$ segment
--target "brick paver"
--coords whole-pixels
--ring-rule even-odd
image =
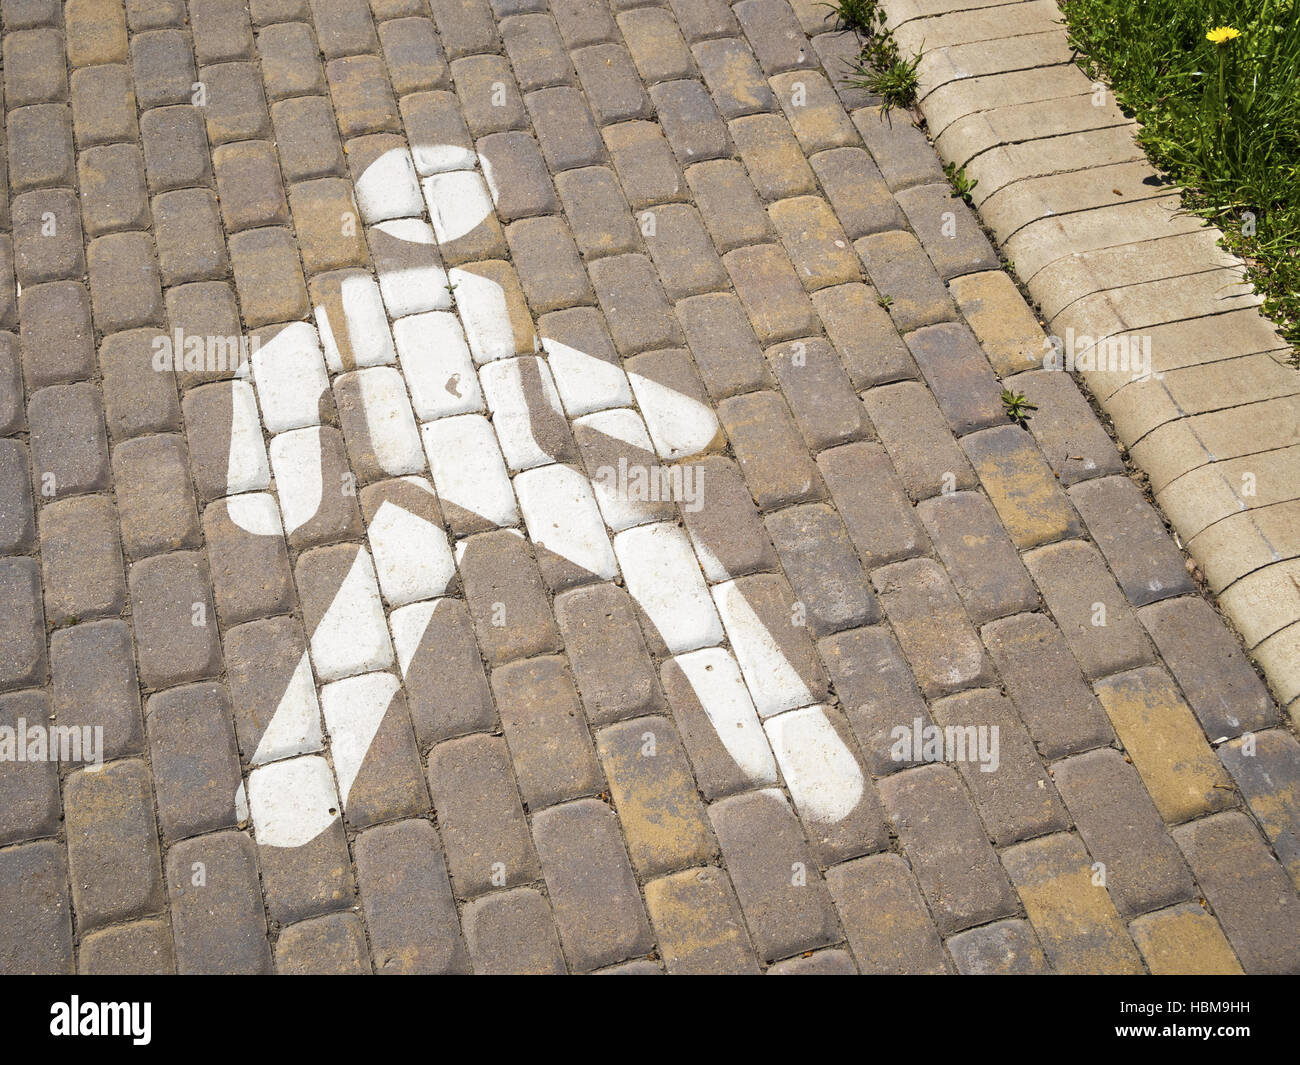
[[[840,82],[843,41],[807,2],[278,3],[193,0],[187,5],[23,5],[24,21],[3,27],[8,192],[0,222],[14,265],[0,275],[0,972],[1044,972],[1295,971],[1300,872],[1296,738],[1071,379],[1040,369],[1042,333],[918,128]],[[997,395],[1005,383],[1040,403],[1029,432],[1006,420]],[[1026,205],[1007,194],[987,201],[992,218],[1014,218]],[[1285,605],[1262,604],[1258,636],[1273,623]]]

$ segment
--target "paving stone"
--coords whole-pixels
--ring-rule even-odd
[[[398,371],[389,367],[369,367],[347,372],[334,380],[334,396],[352,470],[361,483],[380,480],[388,476],[417,474],[424,469],[425,459],[416,425],[407,405],[405,383]],[[440,521],[435,511],[430,516],[436,522]]]
[[[269,114],[260,76],[254,63],[228,62],[201,67],[199,81],[206,91],[206,103],[203,108],[209,140],[214,146],[233,141],[263,139],[269,137],[271,131]],[[345,91],[335,90],[340,117],[352,100]]]
[[[827,873],[827,882],[840,914],[850,945],[863,973],[883,975],[912,974],[942,974],[952,971],[908,865],[897,854],[881,854],[838,865]],[[880,921],[880,914],[889,914],[889,921]]]
[[[952,279],[951,290],[965,319],[978,338],[995,371],[1004,377],[1016,372],[1040,368],[1047,351],[1046,341],[1041,327],[1008,274],[999,270],[962,276]]]
[[[329,101],[319,96],[307,96],[278,102],[272,105],[271,112],[282,172],[287,181],[294,182],[340,175],[344,172],[344,154]]]
[[[428,780],[457,896],[471,898],[499,888],[528,884],[539,878],[540,869],[511,768],[510,751],[502,737],[475,734],[436,745],[429,755]]]
[[[552,217],[524,219],[509,226],[506,234],[513,260],[530,307],[539,314],[580,304],[594,304],[595,296],[570,232],[560,219]]]
[[[611,170],[593,167],[576,170],[557,176],[556,183],[579,248],[588,259],[640,250],[641,240],[627,205]]]
[[[79,183],[86,233],[92,237],[117,230],[143,228],[148,223],[149,207],[141,149],[134,145],[120,144],[88,148],[80,154],[78,162]]]
[[[216,606],[223,625],[227,627],[291,609],[296,601],[286,545],[278,511],[271,497],[258,495],[215,501],[204,510],[203,535],[213,579]],[[251,533],[241,521],[257,524],[265,533]]]
[[[998,522],[996,513],[985,497],[977,493],[957,492],[928,499],[918,506],[917,512],[961,596],[972,621],[978,625],[998,617],[1036,609],[1039,595],[1013,546]]]
[[[788,120],[803,150],[810,155],[820,151],[858,145],[861,139],[848,118],[832,85],[823,75],[809,70],[797,70],[772,77],[772,85]]]
[[[924,548],[925,536],[884,451],[878,444],[854,443],[826,451],[819,455],[817,463],[861,559],[868,569],[920,553]]]
[[[681,300],[675,308],[689,347],[707,389],[715,401],[742,392],[771,387],[773,380],[762,357],[762,351],[738,299],[730,293],[712,293]]]
[[[588,719],[592,724],[600,725],[660,709],[664,704],[653,664],[648,655],[633,606],[625,592],[610,584],[600,584],[565,592],[555,598],[555,613]]]
[[[805,452],[801,439],[782,398],[774,392],[757,392],[729,399],[718,405],[718,414],[729,437],[747,482],[760,508],[764,510],[773,509],[790,503],[824,498],[825,488],[812,459],[802,459]]]
[[[549,656],[501,666],[492,672],[492,687],[511,752],[522,799],[530,809],[540,809],[568,799],[601,791],[601,776],[573,683],[568,675],[563,658]]]
[[[768,516],[766,522],[799,602],[807,608],[807,625],[816,638],[853,626],[875,623],[880,620],[879,606],[867,582],[865,573],[842,522],[832,509],[819,503],[786,509]]]
[[[882,114],[877,106],[869,106],[853,111],[851,117],[881,172],[894,192],[909,186],[947,181],[934,150],[929,150],[926,135],[912,122],[903,117]]]
[[[179,0],[127,0],[126,7],[128,22],[133,33],[154,28],[184,25],[186,18],[186,6]],[[270,3],[278,3],[282,0],[254,0],[252,7],[256,10]],[[294,4],[298,0],[283,0]]]
[[[446,86],[448,82],[448,70],[441,44],[428,18],[413,18],[392,19],[379,24],[379,31],[384,53],[394,90],[399,96],[418,91],[424,91]]]
[[[1046,975],[1051,971],[1031,925],[1022,919],[1008,919],[961,933],[948,939],[946,944],[960,973],[964,975]]]
[[[1167,535],[1159,515],[1146,501],[1140,489],[1126,477],[1113,477],[1086,482],[1073,487],[1068,493],[1088,528],[1089,534],[1101,550],[1129,600],[1140,607],[1156,600],[1193,591],[1194,587],[1181,553]]]
[[[257,436],[255,398],[247,381],[213,383],[188,391],[183,398],[182,407],[188,431],[189,457],[198,498],[202,503],[229,494],[269,488],[270,475],[263,443]],[[290,497],[288,484],[281,486],[282,495]],[[232,449],[239,459],[231,462]],[[291,505],[291,498],[286,498],[286,507]],[[275,443],[280,444],[285,433]]]
[[[494,666],[515,659],[560,650],[559,636],[554,624],[542,581],[522,539],[510,531],[503,530],[470,538],[458,546],[458,564],[479,641],[487,661]]]
[[[307,657],[307,645],[300,621],[290,617],[277,617],[234,627],[225,632],[225,653],[236,734],[243,761],[255,765],[322,748],[319,707]],[[268,734],[271,721],[281,709],[285,715],[284,726]]]
[[[810,302],[789,260],[782,250],[773,245],[759,245],[731,251],[723,260],[760,341],[769,344],[815,333],[816,323]]]
[[[871,426],[834,349],[820,338],[809,338],[770,348],[766,354],[809,447],[814,451],[871,435]]]
[[[632,863],[643,877],[666,873],[685,866],[709,863],[717,850],[697,795],[696,783],[676,730],[666,717],[646,717],[611,725],[598,732],[596,745],[627,840]]]
[[[887,309],[897,329],[903,334],[924,326],[955,319],[955,309],[946,287],[915,238],[910,233],[891,231],[868,235],[855,242],[854,247],[862,261],[873,285],[887,302]]]
[[[176,434],[141,437],[118,444],[113,451],[113,468],[123,545],[127,558],[133,561],[164,552],[201,547],[200,527],[190,475],[184,438]]]
[[[68,95],[68,82],[64,56],[64,37],[54,28],[38,28],[7,33],[4,42],[4,86],[6,103],[10,108],[66,100]]]
[[[760,197],[767,202],[816,193],[816,180],[787,121],[780,115],[765,114],[742,117],[729,122],[729,131],[749,175]]]
[[[181,409],[175,389],[175,378],[152,367],[157,329],[134,329],[104,338],[99,347],[100,378],[104,393],[104,420],[113,441],[118,442],[149,433],[162,433],[181,428]]]
[[[13,110],[6,121],[9,153],[9,184],[14,193],[45,186],[72,187],[74,168],[71,117],[66,104],[42,104]]]
[[[108,450],[101,403],[97,389],[89,383],[50,386],[32,394],[28,410],[34,481],[43,500],[62,498],[69,495],[103,490],[109,485]]]
[[[847,237],[826,201],[819,196],[797,196],[771,204],[768,211],[802,282],[809,291],[860,280],[861,270]]]
[[[272,921],[287,924],[354,905],[356,890],[341,818],[336,816],[339,805],[331,773],[325,759],[309,755],[255,768],[248,780],[248,800],[252,821],[260,836],[258,858],[267,910]],[[311,839],[294,846],[277,846],[272,839],[298,843],[301,819],[325,827]],[[293,795],[293,811],[283,809],[284,796]],[[360,858],[361,836],[358,845],[359,876],[365,876]]]
[[[54,632],[50,641],[50,670],[54,685],[55,715],[61,725],[81,730],[83,741],[80,761],[93,761],[84,740],[91,736],[101,758],[110,759],[143,752],[144,735],[138,683],[129,629],[125,621],[103,620],[74,626]],[[100,734],[84,731],[102,727],[102,743]]]
[[[289,217],[274,146],[269,142],[247,141],[236,144],[220,145],[212,151],[213,163],[222,210],[227,230],[233,232],[258,226],[287,224]],[[313,236],[310,226],[303,226],[308,231],[301,234],[304,244]]]
[[[78,953],[78,972],[89,975],[141,976],[168,975],[177,972],[171,921],[147,919],[108,928],[89,934],[81,941]]]
[[[73,970],[73,938],[67,885],[67,868],[63,845],[55,841],[33,843],[0,851],[0,890],[6,900],[11,900],[8,919],[0,927],[0,961],[6,973],[49,974],[71,974]]]
[[[533,829],[559,933],[572,969],[585,971],[647,953],[653,942],[648,921],[619,832],[616,814],[598,799],[582,799],[543,811],[534,818]]]
[[[1227,776],[1214,756],[1196,720],[1164,671],[1153,665],[1113,676],[1093,685],[1119,739],[1127,751],[1165,821],[1175,823],[1233,805],[1234,797]]]
[[[642,78],[649,84],[691,77],[695,73],[690,53],[679,31],[673,15],[661,9],[638,9],[624,12],[617,17],[618,24]]]
[[[739,162],[727,158],[693,165],[686,171],[686,178],[702,216],[720,252],[726,253],[741,247],[771,239],[775,233],[745,170]]]
[[[121,613],[125,603],[122,549],[111,501],[102,495],[55,502],[42,510],[40,520],[41,556],[46,616],[57,623],[70,618],[90,618]]]
[[[669,0],[669,5],[682,33],[688,41],[694,42],[702,39],[738,33],[738,26],[725,0]]]
[[[476,973],[507,975],[561,975],[567,972],[556,928],[547,899],[539,892],[526,887],[488,894],[465,905],[462,916],[465,937]]]
[[[630,205],[635,210],[661,203],[687,200],[685,182],[666,139],[656,123],[641,121],[630,121],[607,127],[602,134]]]
[[[1219,757],[1233,776],[1262,826],[1281,862],[1294,880],[1300,881],[1300,841],[1293,798],[1300,769],[1300,752],[1294,739],[1284,731],[1271,729],[1252,736],[1246,736],[1218,748]]]
[[[56,834],[62,813],[59,793],[58,762],[51,758],[31,758],[28,754],[39,754],[41,740],[32,741],[38,729],[48,730],[51,725],[51,708],[49,696],[41,691],[26,691],[0,695],[0,727],[11,731],[9,743],[13,745],[14,758],[0,778],[0,840],[5,846]],[[17,737],[20,733],[28,737],[25,742]]]
[[[1124,599],[1095,548],[1081,541],[1066,541],[1038,549],[1025,557],[1025,561],[1074,654],[1088,677],[1106,676],[1151,661],[1152,655],[1135,613]]]
[[[163,908],[162,872],[152,808],[149,770],[143,762],[132,758],[91,771],[83,769],[71,774],[65,782],[64,802],[69,858],[69,873],[79,928],[88,929],[159,911]]]
[[[597,0],[557,0],[551,5],[553,15],[566,44],[570,50],[591,44],[618,39],[618,29],[607,4]]]
[[[12,208],[14,262],[17,279],[25,288],[64,278],[78,278],[85,273],[85,259],[82,247],[83,238],[77,198],[70,190],[36,190],[14,198]]]
[[[648,117],[649,104],[636,69],[626,48],[619,44],[599,44],[571,52],[571,58],[598,125],[604,126],[613,123]]]
[[[954,323],[937,325],[917,330],[906,338],[909,349],[955,432],[961,436],[974,430],[1004,423],[1006,418],[1000,398],[1001,389],[974,337],[966,327]]]
[[[1093,858],[1103,865],[1105,884],[1120,913],[1131,916],[1192,898],[1194,888],[1187,868],[1165,827],[1136,770],[1119,752],[1105,748],[1063,760],[1052,767],[1052,775]]]
[[[1173,836],[1185,855],[1200,886],[1224,928],[1247,973],[1285,972],[1295,968],[1299,938],[1294,931],[1300,922],[1300,900],[1253,825],[1243,815],[1234,811],[1195,821],[1174,831]]]
[[[676,80],[652,85],[649,92],[657,117],[680,164],[685,165],[723,156],[727,147],[727,129],[703,85],[696,80]],[[649,9],[650,15],[657,14],[658,9]]]
[[[871,389],[862,396],[865,408],[910,497],[919,500],[976,486],[975,473],[955,440],[949,425],[930,391],[917,382],[905,381]]]
[[[767,789],[719,800],[708,811],[756,948],[763,960],[771,961],[835,942],[840,935],[830,898],[794,814],[779,791]]]
[[[230,266],[215,197],[209,190],[187,189],[162,194],[156,197],[153,204],[154,230],[162,281],[165,286],[227,277]]]
[[[132,34],[130,50],[136,97],[142,111],[170,104],[190,103],[194,84],[198,79],[194,61],[189,42],[181,31],[174,29],[158,29]]]
[[[852,240],[883,231],[903,229],[904,219],[897,202],[868,153],[857,147],[836,147],[811,154],[809,161],[847,236]],[[791,117],[797,136],[800,130],[799,121]],[[787,75],[794,80],[803,80],[808,75]],[[794,110],[787,107],[787,114]]]
[[[95,327],[105,334],[161,322],[163,311],[161,282],[150,236],[146,233],[119,233],[97,238],[89,244],[87,255]]]
[[[1111,726],[1084,680],[1064,638],[1048,618],[1040,614],[1025,614],[998,620],[984,626],[981,634],[1005,685],[1044,758],[1054,759],[1108,744],[1114,739]]]
[[[334,913],[303,921],[281,930],[275,945],[276,973],[296,975],[359,975],[372,973],[364,928],[360,917],[353,913]]]
[[[159,824],[164,840],[170,842],[223,828],[234,828],[238,819],[234,797],[242,782],[232,723],[230,698],[224,686],[211,682],[172,689],[150,697],[145,713],[158,807]]]
[[[173,328],[170,335],[155,333],[155,342],[159,347],[158,371],[175,370],[175,383],[186,391],[203,382],[227,381],[236,376],[246,377],[252,341],[243,336],[235,291],[227,281],[199,282],[169,288],[166,297],[167,315]],[[241,385],[226,385],[226,391],[209,389],[207,395],[234,395],[244,390]],[[225,440],[229,430],[224,422],[212,434]],[[202,441],[194,440],[190,448],[197,453],[203,450]],[[213,459],[219,465],[227,464],[227,455]],[[223,411],[223,419],[228,420],[229,411]]]
[[[287,22],[265,27],[257,33],[257,47],[267,94],[270,100],[274,101],[294,96],[322,94],[326,91],[326,82],[317,41],[311,26],[301,23]]]
[[[772,965],[767,971],[767,975],[816,975],[839,976],[857,975],[858,971],[847,951],[835,949],[825,949],[790,958]]]
[[[506,130],[527,128],[526,112],[509,64],[505,57],[493,55],[476,55],[451,61],[451,72],[467,127],[475,138]],[[449,44],[444,37],[444,47]]]
[[[759,112],[776,110],[777,101],[766,79],[743,41],[733,38],[709,40],[694,45],[691,51],[723,118],[730,119]]]
[[[151,192],[159,192],[193,186],[211,186],[213,182],[207,139],[200,116],[193,107],[187,105],[149,110],[142,115],[140,125],[148,182]]]
[[[957,276],[998,268],[998,256],[981,230],[976,217],[961,199],[954,195],[950,185],[946,182],[911,187],[897,192],[897,200],[910,224],[942,278],[947,282]]]
[[[222,832],[179,843],[167,853],[167,876],[176,946],[177,971],[184,973],[234,974],[271,972],[271,955],[266,936],[266,923],[261,904],[255,847],[245,834],[234,832]]]
[[[26,428],[26,419],[23,401],[23,389],[19,343],[12,333],[0,334],[0,428],[6,436],[20,431]]]
[[[286,229],[268,228],[231,235],[229,242],[233,271],[245,322],[251,327],[306,317],[309,307],[307,291],[293,238]]]
[[[895,329],[887,311],[879,304],[873,290],[865,284],[848,284],[812,293],[813,303],[856,388],[860,389],[919,376],[909,351]]]
[[[963,438],[961,443],[1013,542],[1022,550],[1080,534],[1082,530],[1078,517],[1028,434],[1013,424],[976,433]]]
[[[615,343],[620,353],[625,355],[679,345],[683,338],[649,259],[638,255],[621,255],[599,260],[590,265],[591,277]]]
[[[770,75],[784,69],[813,66],[816,61],[807,45],[807,41],[788,4],[782,0],[742,0],[735,8],[735,13],[764,71]]]
[[[1014,895],[955,772],[948,766],[930,765],[895,774],[880,782],[879,791],[931,908],[940,934],[950,934],[1015,912]]]
[[[36,286],[26,290],[20,298],[19,309],[22,321],[21,346],[23,373],[28,389],[34,391],[47,385],[67,383],[88,378],[94,373],[94,346],[91,325],[89,298],[84,284],[68,281]]]
[[[582,92],[576,88],[556,87],[527,93],[525,103],[532,121],[534,131],[543,153],[553,172],[557,173],[577,167],[594,165],[604,160],[606,154],[604,144]]]
[[[14,558],[0,561],[0,587],[6,607],[3,629],[5,651],[0,659],[0,687],[6,689],[31,686],[43,680],[46,667],[44,640],[45,622],[41,599],[39,564],[32,558]]]
[[[201,554],[182,551],[138,561],[130,569],[129,580],[141,680],[149,687],[159,688],[215,675],[221,667],[221,656],[207,570]]]
[[[727,286],[727,275],[700,220],[698,212],[692,206],[671,204],[644,211],[639,216],[639,224],[669,299],[675,301],[704,292],[719,290]]]
[[[394,611],[390,617],[397,655],[404,677],[409,708],[418,741],[423,746],[468,732],[492,729],[497,721],[469,613],[460,600],[442,599],[432,604],[416,604]]]
[[[725,872],[711,867],[687,870],[649,882],[645,887],[646,903],[668,971],[674,974],[756,974],[759,970],[734,893]]]
[[[1138,918],[1130,924],[1129,931],[1142,954],[1149,970],[1154,975],[1241,975],[1242,968],[1217,921],[1199,903],[1189,902]]]
[[[526,13],[503,19],[499,26],[503,44],[512,64],[517,82],[525,93],[544,87],[572,84],[573,78],[573,66],[554,20],[545,13]]]
[[[1123,464],[1113,442],[1092,412],[1087,401],[1069,375],[1057,371],[1041,370],[1031,373],[1019,374],[1004,383],[1008,388],[1023,395],[1038,407],[1030,423],[1030,429],[1048,461],[1063,483],[1069,485],[1095,477],[1123,473]]]

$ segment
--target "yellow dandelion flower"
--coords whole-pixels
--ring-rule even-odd
[[[1240,31],[1231,27],[1224,26],[1210,30],[1206,35],[1206,39],[1216,45],[1221,45],[1241,36]]]

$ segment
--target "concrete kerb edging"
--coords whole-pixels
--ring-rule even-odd
[[[1137,466],[1148,476],[1154,497],[1293,722],[1300,723],[1300,374],[1286,364],[1288,346],[1256,309],[1262,301],[1244,281],[1242,262],[1216,245],[1220,231],[1178,211],[1178,190],[1162,181],[1135,140],[1136,124],[1119,110],[1109,90],[1090,81],[1073,61],[1057,0],[880,0],[902,49],[925,52],[920,67],[920,107],[940,155],[978,182],[972,199],[1018,279],[1041,309],[1056,362],[1084,379]]]

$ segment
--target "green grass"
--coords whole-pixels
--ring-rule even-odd
[[[1186,189],[1185,206],[1211,220],[1225,232],[1225,244],[1248,263],[1250,279],[1264,298],[1264,312],[1275,321],[1300,360],[1300,0],[1063,0],[1071,43],[1085,57],[1084,70],[1111,83],[1121,106],[1133,112],[1143,128],[1139,140],[1154,162]],[[1241,36],[1218,45],[1205,38],[1208,30],[1232,26]]]
[[[893,107],[906,108],[916,103],[918,88],[917,70],[922,56],[904,57],[886,24],[886,13],[878,6],[878,0],[839,0],[824,4],[836,20],[836,28],[855,31],[863,42],[847,83],[864,89],[881,100],[880,111],[886,115]]]

